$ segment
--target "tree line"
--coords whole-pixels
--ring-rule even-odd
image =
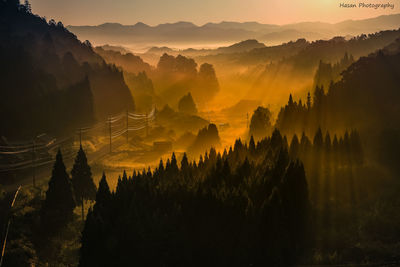
[[[274,264],[283,266],[294,262],[299,259],[310,242],[310,207],[308,187],[303,164],[298,159],[291,159],[284,143],[284,139],[277,130],[274,136],[265,139],[257,145],[243,143],[240,139],[236,141],[234,147],[219,154],[213,148],[197,161],[189,161],[185,153],[179,163],[174,153],[165,163],[161,160],[158,167],[153,170],[134,171],[130,176],[125,171],[119,179],[115,192],[111,192],[104,173],[100,182],[96,197],[96,203],[88,213],[82,236],[82,245],[79,266],[125,266],[130,265],[153,266],[237,266]]]

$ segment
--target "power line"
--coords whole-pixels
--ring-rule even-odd
[[[38,154],[46,153],[50,156],[54,151],[57,146],[61,146],[65,144],[69,141],[73,141],[74,137],[72,136],[58,140],[54,139],[46,143],[40,142],[23,143],[16,145],[4,146],[0,146],[0,156],[11,157],[11,161],[15,160],[15,157],[20,157],[20,161],[12,163],[0,165],[0,172],[5,172],[21,170],[32,168],[32,175],[33,183],[35,183],[35,177],[36,167],[45,165],[53,161],[46,157],[38,157]],[[155,108],[153,108],[150,113],[142,114],[136,113],[132,113],[128,111],[114,115],[110,115],[105,122],[99,122],[91,126],[82,127],[77,129],[76,133],[79,137],[79,143],[81,146],[83,139],[83,133],[86,136],[102,136],[94,133],[97,130],[106,129],[110,145],[110,153],[112,150],[112,140],[117,138],[126,133],[128,143],[129,131],[140,131],[146,128],[146,137],[148,134],[149,126],[155,121]],[[25,159],[29,157],[29,153],[32,153],[31,160]],[[125,123],[123,122],[122,118],[125,118]],[[38,138],[46,134],[35,137]]]

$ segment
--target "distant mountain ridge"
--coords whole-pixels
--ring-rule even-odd
[[[339,35],[343,36],[350,35],[358,35],[362,33],[373,33],[378,31],[399,28],[400,24],[400,14],[392,14],[361,20],[348,20],[333,24],[320,22],[304,22],[284,25],[264,24],[256,22],[229,22],[225,21],[218,23],[209,23],[199,26],[192,23],[182,21],[174,23],[168,23],[152,26],[139,22],[134,25],[124,25],[117,23],[106,23],[95,26],[68,26],[67,28],[74,33],[81,39],[87,39],[96,44],[96,45],[109,43],[114,44],[155,43],[155,44],[179,42],[186,43],[201,41],[202,42],[236,42],[249,39],[256,39],[269,44],[280,42],[285,42],[298,39],[301,36],[311,40],[330,38]]]
[[[241,53],[250,51],[253,49],[266,47],[265,44],[253,39],[248,39],[250,40],[246,40],[236,43],[229,46],[224,46],[213,49],[198,49],[190,48],[181,50],[170,48],[165,46],[161,47],[153,47],[147,50],[145,54],[161,55],[165,53],[176,55],[180,54],[190,56],[214,55],[218,54]]]

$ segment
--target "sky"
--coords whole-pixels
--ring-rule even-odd
[[[138,22],[142,22],[151,25],[157,25],[163,23],[171,23],[181,21],[187,21],[202,25],[208,22],[235,21],[241,22],[250,21],[272,24],[286,24],[307,21],[317,21],[333,23],[350,19],[362,19],[396,13],[400,13],[400,0],[353,0],[232,0],[30,0],[33,12],[47,18],[62,21],[64,25],[97,25],[107,22],[115,22],[127,25],[132,25]],[[358,4],[362,2],[367,3],[389,3],[394,5],[394,9],[388,8],[347,8],[339,7],[340,3],[353,3]]]

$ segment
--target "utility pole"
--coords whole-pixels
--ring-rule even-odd
[[[82,145],[82,128],[80,128],[79,131],[79,136],[80,144],[80,148]]]
[[[111,133],[112,135],[111,122],[111,117],[109,117],[109,142],[110,154],[112,151],[112,138]]]
[[[148,135],[148,114],[146,111],[146,118],[145,116],[146,122],[146,138]]]
[[[33,173],[32,171],[33,176],[32,177],[33,186],[35,189],[36,185],[36,168],[35,163],[36,159],[35,142],[35,140],[33,140],[32,147],[32,169]]]
[[[127,109],[126,114],[126,141],[128,145],[129,143],[129,116],[128,118],[129,114],[128,115],[129,111]]]

